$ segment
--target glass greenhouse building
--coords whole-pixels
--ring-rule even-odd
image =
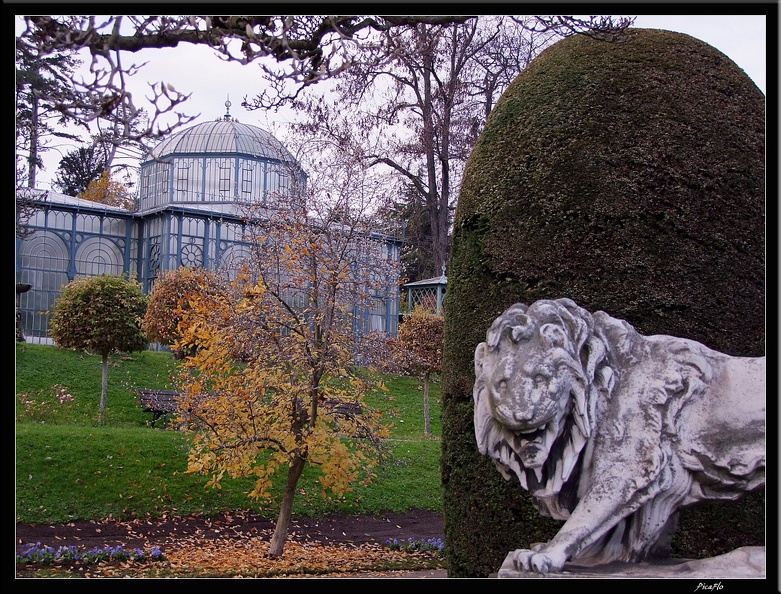
[[[229,270],[249,254],[241,206],[253,203],[272,210],[280,199],[293,199],[295,185],[306,183],[306,176],[287,149],[267,131],[239,122],[226,114],[222,119],[197,124],[171,136],[156,145],[151,159],[141,164],[137,212],[51,192],[37,192],[41,199],[28,224],[31,234],[16,240],[16,283],[31,285],[29,290],[16,296],[26,341],[52,343],[48,335],[49,314],[64,285],[80,275],[125,274],[139,281],[148,294],[160,273],[183,266]],[[398,279],[388,279],[386,293],[375,295],[369,308],[354,312],[358,331],[381,330],[395,335],[398,323]],[[402,239],[378,234],[375,238],[384,256],[399,261]]]

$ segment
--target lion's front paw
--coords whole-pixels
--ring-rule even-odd
[[[563,567],[564,559],[557,556],[549,552],[541,552],[525,549],[518,549],[513,552],[513,563],[516,570],[545,574],[558,571]]]

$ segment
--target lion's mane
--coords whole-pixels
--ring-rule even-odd
[[[523,487],[533,494],[540,512],[558,519],[566,519],[577,502],[577,481],[570,479],[579,473],[573,473],[590,453],[589,444],[594,433],[595,408],[600,399],[609,396],[613,383],[613,372],[606,359],[607,351],[604,343],[594,332],[594,322],[592,316],[569,299],[537,301],[530,308],[523,304],[514,305],[497,318],[488,330],[486,343],[489,354],[496,353],[501,339],[508,339],[515,345],[528,338],[544,324],[556,324],[564,330],[567,340],[564,347],[570,359],[569,366],[574,378],[569,396],[570,410],[551,448],[547,461],[541,469],[525,468],[518,453],[519,436],[498,422],[493,415],[486,386],[486,375],[476,371],[474,419],[479,452],[490,457],[506,479],[516,476]],[[590,465],[586,459],[585,468]]]

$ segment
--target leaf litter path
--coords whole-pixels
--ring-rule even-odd
[[[166,557],[167,562],[144,565],[111,563],[97,566],[62,568],[66,572],[75,572],[86,577],[418,577],[442,578],[447,575],[440,557],[425,553],[407,553],[388,549],[384,543],[395,538],[399,541],[445,538],[441,513],[422,510],[412,510],[406,513],[390,513],[377,516],[332,515],[317,519],[292,519],[283,558],[274,560],[266,555],[275,521],[248,512],[225,514],[210,518],[195,516],[127,520],[79,521],[63,524],[16,524],[16,552],[26,544],[39,542],[43,545],[54,547],[75,545],[84,550],[117,546],[127,549],[158,547]]]

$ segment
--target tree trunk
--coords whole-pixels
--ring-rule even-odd
[[[288,530],[291,517],[295,491],[298,481],[302,474],[305,464],[305,459],[297,455],[293,460],[289,469],[285,488],[278,518],[270,543],[269,556],[273,558],[277,558],[282,556],[287,537]]]
[[[102,379],[101,394],[99,406],[98,421],[98,425],[103,425],[105,421],[105,415],[107,395],[108,379],[108,354],[103,354],[102,361]]]
[[[38,138],[39,132],[38,128],[39,124],[38,119],[38,97],[34,91],[31,94],[31,125],[30,144],[28,160],[28,188],[35,188],[36,180],[36,176],[38,165],[38,146],[39,142]]]
[[[424,377],[424,430],[425,436],[430,436],[431,433],[430,424],[429,391],[430,375],[429,373],[426,373]]]

